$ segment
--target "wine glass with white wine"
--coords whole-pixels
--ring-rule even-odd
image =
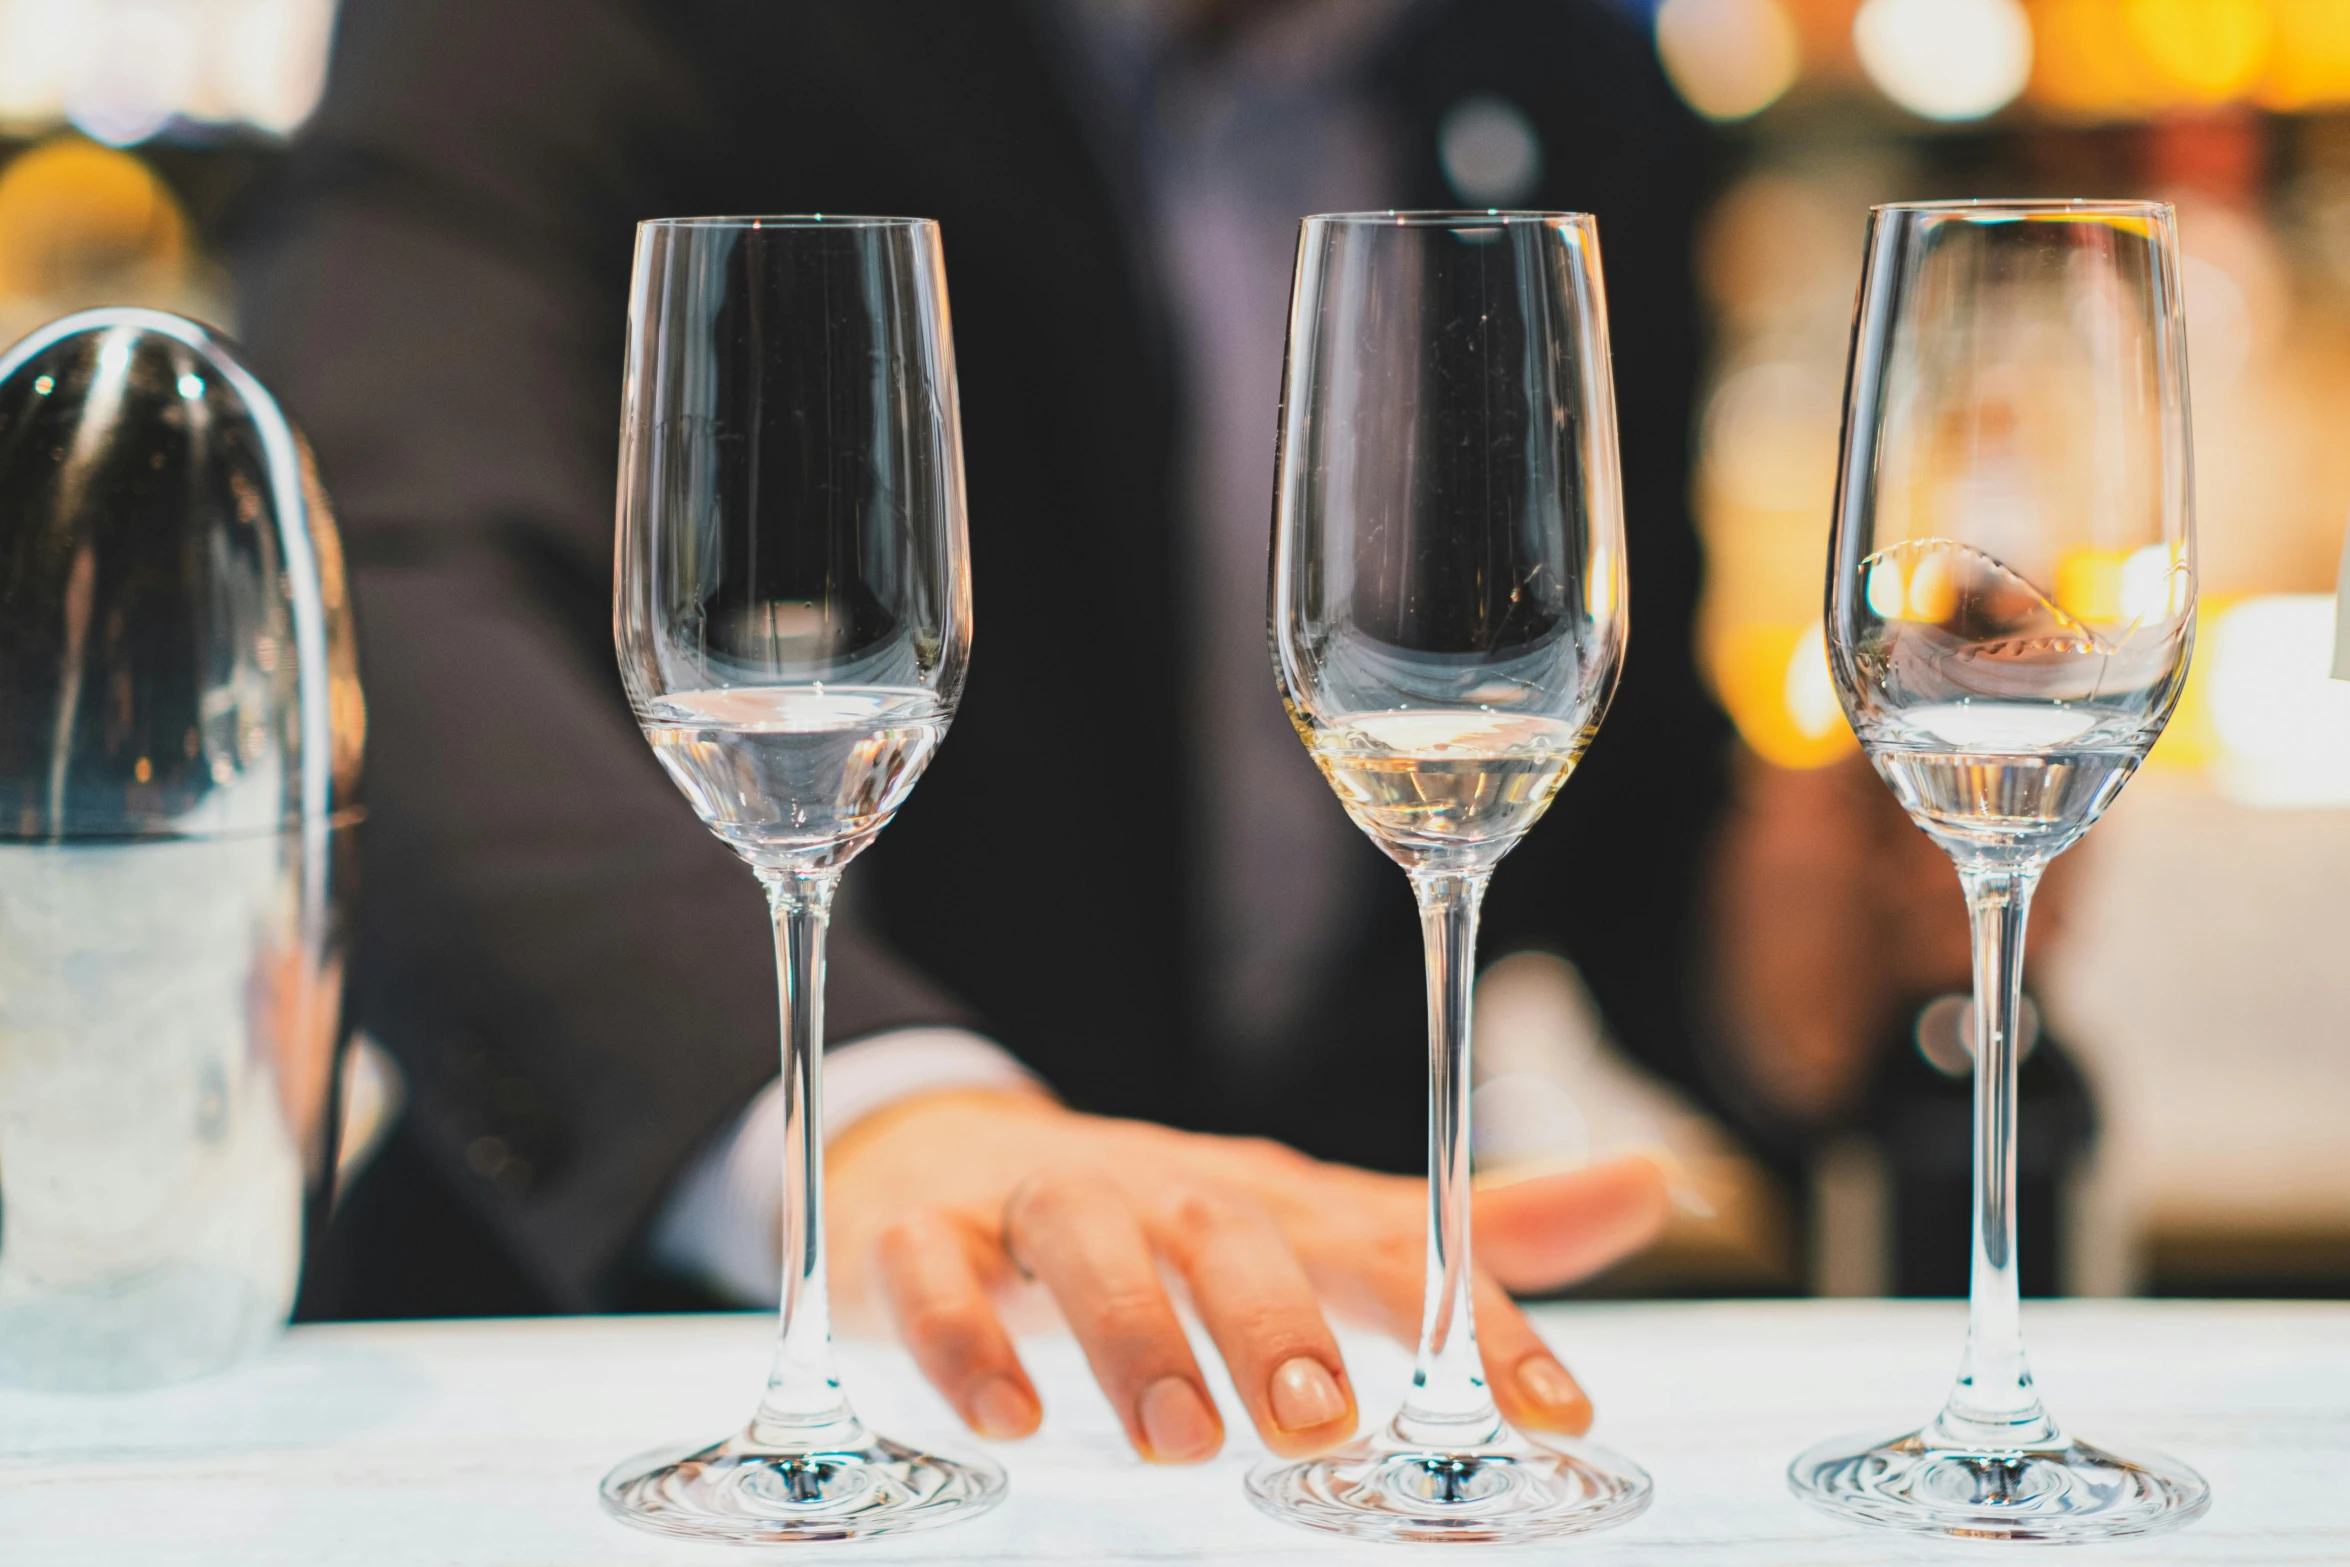
[[[1916,822],[1953,858],[1970,907],[1974,945],[1975,1176],[1968,1342],[1943,1411],[1922,1430],[1885,1440],[1839,1439],[1806,1451],[1789,1472],[1797,1495],[1836,1514],[1883,1526],[1971,1539],[2080,1541],[2140,1534],[2195,1518],[2208,1506],[2208,1487],[2191,1469],[2147,1453],[2129,1459],[2069,1437],[2040,1404],[2022,1347],[2015,1251],[2017,1021],[2027,906],[2044,867],[2095,823],[2138,768],[2175,707],[2192,652],[2196,595],[2185,341],[2173,212],[2160,203],[2069,201],[1895,205],[1874,210],[1855,325],[1826,606],[1833,681],[1864,750]]]
[[[1471,1315],[1469,1104],[1470,1001],[1479,902],[1494,868],[1547,808],[1591,742],[1615,687],[1626,634],[1624,555],[1614,405],[1595,224],[1585,214],[1354,213],[1305,219],[1295,277],[1278,470],[1269,626],[1280,686],[1299,733],[1352,819],[1406,871],[1421,909],[1428,969],[1431,1069],[1429,1254],[1418,1364],[1403,1408],[1384,1432],[1318,1458],[1260,1464],[1247,1483],[1257,1506],[1288,1521],[1368,1539],[1518,1541],[1607,1527],[1645,1508],[1651,1485],[1639,1468],[1585,1444],[1531,1440],[1504,1423],[1488,1391]]]
[[[921,218],[783,218],[657,220],[639,226],[625,380],[614,621],[620,667],[631,705],[660,762],[711,830],[744,860],[768,892],[778,949],[785,1125],[781,1331],[765,1394],[748,1428],[716,1444],[634,1458],[605,1477],[602,1500],[622,1520],[672,1535],[750,1543],[857,1538],[937,1525],[981,1512],[1003,1498],[1005,1477],[992,1462],[922,1452],[869,1433],[842,1395],[831,1352],[822,1221],[821,1051],[825,929],[838,876],[902,806],[944,735],[962,687],[972,624],[957,391],[937,225]]]

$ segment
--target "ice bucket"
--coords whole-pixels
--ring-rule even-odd
[[[109,308],[53,322],[0,356],[0,1382],[57,1389],[132,1389],[227,1366],[267,1342],[286,1320],[298,1286],[305,1230],[322,1218],[333,1173],[348,878],[365,723],[337,535],[299,435],[226,342],[199,324],[157,312]]]

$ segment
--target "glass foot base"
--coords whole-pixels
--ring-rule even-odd
[[[2209,1505],[2209,1488],[2202,1478],[2176,1461],[2150,1454],[2132,1460],[2077,1441],[2011,1452],[1989,1453],[1938,1446],[1922,1431],[1883,1443],[1848,1437],[1820,1444],[1801,1455],[1789,1469],[1789,1483],[1798,1497],[1823,1511],[1866,1524],[1958,1538],[2051,1542],[2080,1542],[2139,1535],[2178,1526],[2201,1515]]]
[[[1261,1511],[1287,1522],[1364,1539],[1399,1541],[1528,1541],[1608,1528],[1634,1518],[1649,1505],[1653,1484],[1639,1467],[1602,1450],[1579,1444],[1544,1445],[1507,1430],[1500,1441],[1465,1451],[1445,1451],[1403,1441],[1393,1430],[1312,1459],[1263,1461],[1247,1478],[1248,1496]]]
[[[671,1536],[749,1544],[855,1539],[935,1527],[975,1516],[1001,1502],[1007,1486],[1003,1470],[983,1458],[949,1459],[878,1438],[841,1450],[779,1452],[738,1436],[718,1445],[680,1452],[674,1448],[641,1455],[622,1464],[605,1477],[599,1489],[604,1509],[628,1524]]]

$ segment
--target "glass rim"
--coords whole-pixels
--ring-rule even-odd
[[[1523,224],[1594,223],[1594,215],[1580,210],[1492,209],[1399,209],[1348,211],[1311,214],[1301,219],[1301,224],[1412,227],[1432,228]]]
[[[2171,202],[2143,199],[2057,198],[1970,198],[1948,200],[1899,202],[1872,204],[1871,214],[1939,213],[1959,216],[1978,214],[2058,215],[2160,217],[2174,210]]]
[[[857,214],[816,213],[796,214],[760,214],[665,217],[641,219],[638,229],[738,229],[748,232],[767,228],[784,229],[911,229],[938,226],[935,218]]]

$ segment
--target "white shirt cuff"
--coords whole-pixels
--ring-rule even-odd
[[[695,1159],[656,1220],[650,1241],[651,1260],[667,1271],[699,1281],[725,1297],[749,1305],[774,1306],[780,1297],[781,1172],[784,1153],[785,1106],[780,1079],[770,1082],[727,1129]],[[979,1034],[957,1028],[902,1028],[829,1049],[822,1065],[823,1132],[827,1143],[857,1121],[887,1106],[921,1094],[954,1089],[1014,1089],[1039,1087],[1039,1080],[999,1045]]]

